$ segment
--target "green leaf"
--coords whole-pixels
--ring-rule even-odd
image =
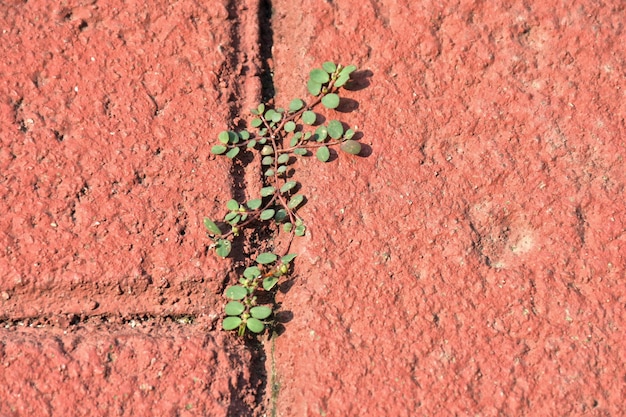
[[[320,94],[322,86],[320,83],[312,80],[307,81],[307,88],[310,94],[314,96],[318,96]]]
[[[304,236],[306,229],[307,228],[303,225],[299,225],[301,226],[297,226],[295,230],[295,235],[301,237],[299,236]]]
[[[325,95],[321,100],[322,104],[327,108],[332,109],[334,109],[338,107],[340,102],[340,99],[338,95],[334,93],[332,93]]]
[[[343,137],[346,139],[352,139],[356,132],[352,129],[351,128],[347,130],[344,133]]]
[[[302,148],[297,148],[293,150],[294,154],[303,156],[307,154],[309,152],[306,149]]]
[[[234,285],[227,288],[225,292],[225,296],[230,299],[233,300],[239,300],[243,299],[248,295],[248,291],[247,289],[243,287],[238,285]]]
[[[217,155],[223,154],[227,149],[227,147],[223,145],[216,145],[211,148],[211,153]]]
[[[251,126],[256,128],[260,127],[263,123],[262,119],[258,118],[254,118],[250,123]]]
[[[265,329],[265,325],[259,320],[253,317],[252,317],[248,319],[246,323],[246,327],[251,331],[255,333],[261,333]]]
[[[281,193],[284,193],[294,188],[297,184],[297,182],[295,181],[287,181],[280,189]]]
[[[228,131],[229,139],[230,142],[233,143],[238,143],[240,139],[239,135],[235,132],[233,131]]]
[[[262,197],[266,197],[274,194],[275,192],[275,188],[272,186],[267,186],[269,187],[264,187],[260,190],[260,194]]]
[[[281,113],[272,109],[270,109],[265,113],[265,117],[266,119],[276,123],[280,121],[282,117]]]
[[[236,225],[239,222],[240,218],[240,214],[237,212],[230,212],[226,214],[224,220],[227,222],[232,225]]]
[[[226,203],[226,205],[227,209],[232,211],[239,210],[240,207],[238,202],[236,200],[232,199]]]
[[[271,276],[264,279],[262,285],[264,289],[264,290],[268,291],[270,290],[275,286],[279,279],[278,278],[278,277]]]
[[[335,87],[339,88],[344,86],[350,78],[349,74],[340,74],[337,78],[334,84]]]
[[[204,224],[206,228],[211,234],[216,235],[221,235],[222,233],[218,226],[210,219],[206,217],[204,219]]]
[[[258,277],[262,274],[259,268],[255,266],[251,266],[246,268],[243,273],[244,277],[245,277],[249,279],[254,279]]]
[[[273,169],[269,169],[265,171],[264,175],[267,177],[272,177],[276,174],[275,173]]]
[[[239,137],[243,140],[248,140],[250,137],[250,133],[246,130],[244,130],[238,133]]]
[[[256,259],[257,264],[266,264],[275,262],[278,256],[270,252],[260,254]]]
[[[284,209],[278,209],[276,213],[274,218],[277,222],[281,222],[282,221],[288,217],[288,214],[286,210]]]
[[[231,149],[225,155],[231,159],[232,159],[237,156],[240,151],[240,149],[239,147],[235,147]]]
[[[322,162],[326,162],[329,160],[330,156],[330,152],[328,147],[324,146],[321,147],[317,149],[316,155],[317,159],[321,161]]]
[[[328,135],[335,139],[338,139],[342,137],[344,131],[343,126],[339,121],[335,120],[331,120],[328,124],[327,131],[328,129]]]
[[[354,140],[346,140],[340,145],[340,149],[345,152],[354,155],[358,155],[361,151],[361,144],[358,142]]]
[[[288,222],[283,225],[283,230],[287,233],[291,232],[292,228],[293,228],[293,224],[289,222]]]
[[[287,264],[291,262],[296,256],[297,258],[297,254],[293,253],[292,254],[288,254],[282,257],[281,256],[281,261],[283,264]]]
[[[263,114],[265,110],[265,105],[264,103],[260,103],[257,107],[257,111],[259,114]]]
[[[284,130],[287,132],[293,132],[296,128],[296,124],[292,121],[287,121],[284,126]]]
[[[266,306],[255,306],[250,309],[250,312],[251,316],[257,319],[261,320],[265,319],[271,315],[272,313],[272,309]]]
[[[289,105],[289,110],[292,112],[296,112],[300,110],[304,106],[304,102],[301,99],[297,98],[291,101]]]
[[[226,317],[223,321],[223,326],[222,324],[223,329],[228,331],[237,329],[241,324],[243,320],[239,317],[233,316],[228,316],[230,317]]]
[[[319,142],[322,142],[327,139],[328,131],[327,127],[322,125],[323,126],[320,126],[316,129],[315,134],[317,135],[317,139],[315,139]]]
[[[252,140],[248,141],[248,142],[246,146],[250,149],[250,148],[254,148],[255,147],[257,142],[255,141],[257,140]]]
[[[317,68],[310,71],[310,75],[309,76],[310,80],[318,83],[321,84],[327,83],[330,79],[330,78],[329,74],[325,71]]]
[[[232,301],[228,303],[227,303],[225,307],[225,313],[229,316],[237,316],[244,312],[245,310],[245,306],[241,303],[237,301]]]
[[[217,242],[215,247],[217,255],[223,258],[226,258],[229,254],[231,250],[231,243],[229,240],[223,239],[219,239]]]
[[[303,113],[302,114],[302,122],[308,125],[313,125],[316,121],[317,117],[315,113],[312,111],[308,110]]]
[[[340,71],[340,76],[344,75],[348,75],[348,76],[357,69],[357,67],[353,65],[348,65]]]
[[[285,153],[283,154],[282,154],[278,157],[277,162],[279,164],[286,164],[289,160],[289,154]]]
[[[336,63],[328,61],[322,64],[322,68],[328,73],[330,74],[334,73],[337,69]]]
[[[274,209],[267,209],[263,211],[262,211],[259,217],[262,220],[268,220],[274,217],[275,211]]]
[[[261,207],[262,203],[262,200],[260,199],[255,199],[248,201],[246,204],[251,210],[255,210]]]
[[[288,208],[293,209],[300,205],[303,201],[304,200],[304,196],[300,194],[296,194],[296,195],[292,197],[288,203]]]
[[[230,137],[229,136],[229,132],[227,131],[223,131],[219,133],[218,138],[219,142],[223,143],[224,144],[228,144],[229,142]]]
[[[274,158],[271,156],[265,156],[262,160],[262,165],[272,165],[274,161]]]

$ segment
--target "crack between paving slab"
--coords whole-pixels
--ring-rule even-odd
[[[256,107],[259,102],[272,102],[274,94],[274,88],[271,69],[273,38],[271,23],[272,7],[270,0],[230,0],[228,4],[229,18],[234,19],[231,31],[232,48],[231,61],[226,73],[232,93],[229,99],[229,119],[233,122],[229,129],[241,130],[247,125],[242,116],[250,108]],[[255,405],[243,410],[244,404],[233,402],[227,415],[265,415],[268,404],[265,400],[268,387],[267,355],[265,345],[257,339],[250,338],[244,341],[252,356],[249,381],[238,381],[232,392],[233,399],[242,394],[241,388],[250,387],[254,391]],[[231,189],[232,197],[240,202],[257,197],[258,191],[254,189],[263,182],[260,161],[256,161],[252,152],[245,152],[233,161],[230,171],[232,180]],[[273,249],[274,232],[267,227],[244,230],[234,241],[231,253],[234,270],[240,274],[246,266],[246,261],[254,258],[256,254]],[[231,284],[228,275],[222,283],[222,292]]]
[[[69,329],[83,325],[112,325],[127,326],[133,328],[143,326],[150,323],[167,323],[183,325],[193,324],[198,318],[192,314],[162,315],[154,315],[146,313],[139,313],[118,315],[112,314],[85,314],[69,313],[67,314],[53,314],[45,316],[23,317],[13,318],[5,317],[0,320],[0,328],[10,329],[30,327],[31,328],[54,328]]]
[[[258,12],[261,70],[260,74],[261,88],[261,98],[263,103],[273,103],[275,92],[275,88],[273,78],[273,54],[274,36],[272,24],[272,16],[273,12],[271,0],[260,0]],[[275,417],[277,414],[277,405],[280,388],[275,361],[275,344],[276,334],[269,335],[269,359],[265,354],[265,360],[269,360],[269,367],[264,363],[265,377],[265,382],[264,391],[259,394],[264,394],[270,417]],[[264,352],[267,352],[267,344],[265,344]],[[262,396],[256,400],[259,401],[264,398]]]

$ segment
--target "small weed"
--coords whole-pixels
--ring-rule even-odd
[[[218,135],[218,144],[212,147],[211,153],[232,159],[250,150],[260,153],[264,185],[258,198],[243,202],[231,200],[226,203],[227,211],[222,221],[217,222],[205,217],[204,224],[213,242],[212,246],[220,257],[227,257],[231,251],[233,237],[238,236],[244,227],[259,227],[264,222],[273,222],[281,230],[288,235],[286,248],[281,251],[261,253],[243,272],[238,284],[228,287],[224,293],[230,301],[226,304],[223,330],[236,330],[241,337],[248,331],[257,334],[263,332],[270,322],[275,309],[273,295],[280,280],[288,274],[291,263],[297,255],[288,251],[295,236],[303,236],[307,229],[297,210],[305,201],[305,195],[296,192],[300,187],[298,183],[290,179],[293,175],[293,165],[299,157],[315,155],[320,162],[327,162],[331,157],[331,148],[336,147],[349,154],[356,155],[361,152],[361,144],[354,138],[355,130],[345,127],[340,121],[332,119],[324,124],[319,122],[323,118],[313,110],[318,108],[335,109],[341,104],[340,91],[349,84],[351,75],[357,68],[352,65],[344,67],[331,62],[325,62],[322,67],[311,70],[306,87],[313,98],[310,104],[299,98],[292,99],[286,108],[275,107],[263,102],[250,111],[252,115],[250,122],[251,130],[223,131]],[[262,292],[269,302],[262,304],[257,301]]]

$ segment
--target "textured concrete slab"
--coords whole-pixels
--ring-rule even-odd
[[[357,110],[335,116],[363,132],[362,142],[372,149],[366,157],[340,157],[332,164],[303,161],[296,174],[309,201],[300,212],[308,220],[309,234],[293,248],[299,255],[294,285],[280,300],[294,318],[274,344],[273,379],[275,416],[360,415],[619,415],[624,413],[625,300],[626,208],[622,194],[625,186],[624,57],[623,10],[587,2],[527,4],[517,1],[503,5],[475,2],[382,1],[358,2],[292,2],[273,0],[274,80],[279,103],[304,94],[309,69],[327,60],[357,64],[362,70],[350,98],[358,102]]]
[[[250,353],[241,345],[237,346],[221,332],[212,337],[205,329],[194,325],[180,326],[175,323],[156,323],[144,322],[133,325],[101,327],[88,324],[75,327],[70,331],[23,327],[0,331],[0,383],[2,387],[0,414],[4,416],[153,416],[219,416],[248,415],[255,402],[254,391],[248,390],[250,380],[255,378],[249,374]]]
[[[54,313],[97,314],[125,312],[132,313],[203,313],[201,305],[211,304],[227,273],[229,264],[208,255],[201,218],[215,208],[214,202],[230,198],[229,162],[210,158],[208,143],[225,125],[234,104],[231,97],[237,90],[232,84],[234,47],[232,33],[236,20],[229,18],[228,2],[214,2],[208,9],[191,2],[155,2],[147,3],[72,4],[50,7],[48,2],[16,2],[11,6],[3,6],[0,75],[1,116],[0,187],[0,235],[2,249],[0,253],[1,287],[4,316],[31,317]]]
[[[251,372],[262,357],[217,327],[223,304],[221,293],[231,274],[231,260],[218,260],[211,251],[202,223],[203,216],[215,216],[233,192],[232,164],[210,156],[210,143],[238,112],[247,94],[258,95],[257,2],[152,1],[79,2],[11,1],[0,5],[0,278],[0,416],[142,416],[259,415],[264,372]]]

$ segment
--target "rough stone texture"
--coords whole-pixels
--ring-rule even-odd
[[[307,71],[327,60],[356,64],[363,70],[350,97],[359,103],[355,112],[330,115],[360,129],[370,154],[360,158],[341,155],[332,163],[303,162],[296,173],[309,200],[300,212],[308,221],[308,237],[297,242],[296,284],[279,300],[294,316],[274,345],[274,411],[277,416],[422,415],[623,415],[626,389],[625,302],[626,208],[624,204],[625,67],[624,8],[616,2],[602,5],[587,1],[530,3],[525,2],[417,1],[315,2],[274,0],[274,79],[279,102],[304,95]]]
[[[221,333],[209,336],[206,328],[144,323],[133,328],[109,326],[104,330],[91,326],[82,326],[70,332],[47,328],[44,334],[41,329],[21,328],[0,331],[0,383],[2,387],[0,415],[5,416],[220,416],[246,415],[255,405],[254,393],[248,390],[250,353],[241,346],[233,345],[232,340]]]
[[[235,338],[219,331],[217,320],[223,307],[222,290],[230,276],[231,262],[217,259],[211,251],[202,223],[203,216],[217,216],[234,187],[229,160],[212,158],[209,146],[250,94],[258,96],[259,82],[256,69],[258,23],[256,2],[140,1],[54,1],[4,1],[0,6],[0,264],[0,416],[25,416],[258,415],[263,372],[253,372],[256,355]]]
[[[200,223],[204,215],[216,217],[233,193],[253,195],[259,186],[257,165],[234,166],[209,154],[210,145],[229,119],[259,100],[259,1],[68,1],[59,5],[32,0],[3,2],[0,8],[0,320],[0,415],[248,415],[304,416],[329,415],[623,415],[626,392],[625,290],[624,121],[624,9],[618,2],[600,5],[587,1],[557,3],[381,0],[362,1],[273,1],[273,72],[278,104],[305,93],[306,72],[327,59],[356,64],[362,69],[337,118],[363,131],[364,155],[341,155],[327,165],[304,159],[295,170],[309,201],[300,211],[309,224],[307,237],[296,242],[295,281],[278,296],[284,310],[294,315],[279,338],[266,344],[268,377],[253,364],[264,357],[218,331],[222,291],[232,263],[214,258]]]
[[[233,20],[229,20],[226,1],[213,3],[209,9],[188,0],[171,5],[167,2],[71,2],[62,7],[36,2],[16,2],[0,9],[1,42],[0,85],[0,212],[5,213],[0,220],[0,289],[5,295],[3,311],[18,318],[56,313],[151,313],[177,314],[202,311],[203,305],[212,304],[229,265],[207,255],[202,217],[230,195],[229,163],[210,157],[208,142],[224,127],[230,111],[228,101],[235,90],[227,84],[236,68],[231,68]]]

